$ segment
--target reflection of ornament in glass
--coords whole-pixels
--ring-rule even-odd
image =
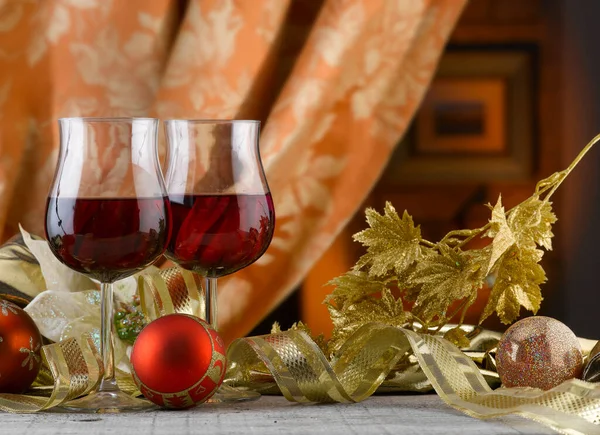
[[[173,314],[156,319],[145,327],[136,340],[132,351],[131,362],[134,373],[134,381],[146,398],[159,405],[170,408],[188,408],[203,402],[210,398],[222,383],[226,368],[225,345],[218,333],[205,321],[193,316],[182,314]]]
[[[136,294],[133,298],[132,303],[128,304],[121,302],[121,307],[114,315],[114,324],[115,330],[119,338],[125,342],[133,345],[137,337],[146,324],[146,319],[140,307],[140,298]]]
[[[0,299],[0,393],[22,393],[31,385],[36,378],[41,366],[41,352],[42,338],[36,325],[29,315],[18,306]]]
[[[511,326],[504,334],[498,344],[496,359],[498,373],[504,387],[532,387],[547,390],[552,388],[571,378],[577,377],[581,374],[583,358],[580,344],[576,336],[566,325],[555,319],[542,316],[524,318]]]

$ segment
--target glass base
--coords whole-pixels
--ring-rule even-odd
[[[250,390],[246,390],[234,388],[223,384],[211,398],[206,401],[206,403],[227,403],[244,402],[257,400],[261,397],[260,393]]]
[[[73,412],[90,413],[113,413],[136,412],[152,410],[158,408],[153,403],[144,399],[135,398],[120,391],[106,391],[102,392],[96,392],[84,397],[69,402],[61,406],[62,409]]]

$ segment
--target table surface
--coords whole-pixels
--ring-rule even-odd
[[[420,434],[472,435],[521,434],[552,434],[556,432],[539,424],[517,416],[512,416],[484,421],[469,417],[447,406],[435,394],[416,395],[374,396],[358,404],[300,404],[287,402],[283,397],[263,397],[257,401],[234,404],[206,404],[186,411],[175,411],[163,410],[131,414],[79,414],[55,412],[48,412],[33,414],[12,414],[0,412],[0,435],[66,435],[83,433],[87,435],[106,434],[146,435],[221,434],[237,433],[266,435],[279,433],[294,434]]]

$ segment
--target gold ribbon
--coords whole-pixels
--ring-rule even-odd
[[[410,350],[417,359],[420,368],[440,397],[449,405],[471,416],[484,419],[511,414],[519,414],[566,434],[600,434],[600,386],[574,379],[548,391],[529,388],[491,389],[474,362],[454,345],[442,338],[371,322],[361,327],[345,342],[336,358],[329,363],[316,343],[303,331],[290,331],[263,336],[238,339],[228,349],[230,385],[255,388],[264,392],[272,389],[267,372],[271,374],[282,394],[290,401],[305,402],[358,402],[372,395],[399,360]]]
[[[202,286],[198,275],[186,270],[173,267],[172,268],[161,270],[158,273],[141,275],[138,280],[138,290],[140,297],[141,308],[148,319],[157,318],[168,314],[179,313],[194,315],[199,316],[199,314],[204,312],[204,298],[202,292]]]
[[[55,407],[82,395],[88,394],[96,385],[100,378],[101,368],[101,361],[91,340],[87,341],[81,346],[72,338],[59,343],[47,345],[42,348],[42,353],[44,360],[44,365],[36,381],[37,385],[26,394],[0,394],[0,410],[17,413],[31,413]],[[52,388],[47,388],[47,379],[52,379]]]

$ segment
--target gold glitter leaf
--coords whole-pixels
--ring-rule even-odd
[[[468,348],[470,345],[470,340],[468,339],[464,330],[457,326],[457,327],[450,329],[445,333],[443,337],[451,342],[460,348]]]
[[[332,293],[326,297],[325,302],[328,303],[334,302],[340,309],[349,304],[354,303],[372,294],[378,294],[387,287],[387,281],[370,278],[366,272],[356,271],[353,270],[345,274],[330,281],[327,285],[335,285],[336,287]]]
[[[551,202],[539,200],[535,195],[513,209],[508,218],[508,224],[512,229],[516,237],[517,244],[521,247],[533,249],[538,245],[544,247],[547,251],[552,249],[551,240],[553,236],[551,229],[552,224],[556,222],[557,218],[553,212]]]
[[[536,249],[522,249],[515,246],[505,255],[499,264],[489,299],[480,318],[480,323],[495,311],[503,324],[509,324],[518,318],[521,306],[535,314],[539,309],[542,299],[540,285],[546,281],[546,276],[543,268],[537,263],[542,259],[543,252]]]
[[[392,269],[398,274],[406,270],[410,265],[421,257],[421,234],[419,226],[415,227],[412,217],[405,211],[401,219],[390,202],[386,202],[383,216],[370,208],[366,210],[366,216],[369,228],[354,235],[354,240],[363,244],[367,249],[367,253],[361,257],[355,267],[356,270],[362,269],[368,266],[368,271],[371,276],[378,277],[384,276]]]
[[[369,297],[342,310],[338,310],[335,306],[328,304],[330,315],[334,325],[334,331],[332,337],[329,342],[329,349],[331,353],[335,353],[351,334],[366,323],[376,322],[399,327],[405,326],[410,317],[410,313],[404,310],[404,306],[401,298],[397,298],[392,294],[391,290],[386,288],[381,293],[381,298]]]
[[[412,284],[421,286],[421,290],[418,296],[413,312],[422,320],[428,323],[436,316],[445,317],[448,307],[452,302],[470,297],[483,285],[485,276],[483,273],[482,260],[481,252],[474,250],[467,252],[453,250],[444,245],[439,245],[440,254],[428,256],[422,260],[416,265],[416,269],[409,279]]]
[[[492,209],[492,216],[490,220],[490,227],[487,232],[486,236],[494,239],[492,244],[490,260],[485,271],[486,276],[490,272],[498,260],[516,241],[512,230],[508,224],[505,211],[501,201],[501,197],[499,197],[497,204]]]

